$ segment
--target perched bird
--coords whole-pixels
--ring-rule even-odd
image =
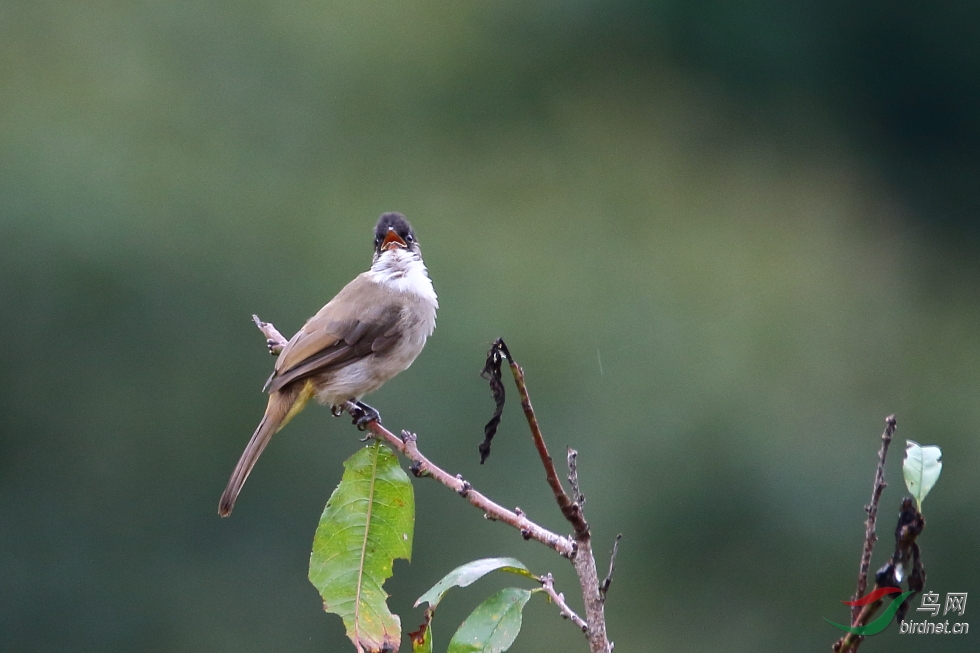
[[[392,212],[381,215],[374,230],[374,253],[371,267],[348,284],[292,337],[279,354],[274,371],[264,387],[270,394],[265,413],[234,470],[219,503],[219,515],[228,517],[252,468],[273,434],[277,432],[313,398],[339,415],[347,401],[354,402],[360,409],[359,426],[379,417],[377,411],[360,401],[363,396],[375,390],[411,365],[434,330],[438,301],[421,256],[420,248],[411,226],[402,214]]]

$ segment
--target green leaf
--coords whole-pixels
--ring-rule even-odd
[[[394,558],[410,559],[413,535],[415,506],[412,484],[390,449],[376,443],[359,451],[346,461],[342,480],[329,499],[316,532],[310,560],[309,579],[322,595],[325,611],[342,616],[348,636],[360,651],[397,651],[401,638],[399,618],[388,610],[383,583],[391,576]]]
[[[921,446],[916,442],[909,440],[907,444],[905,459],[903,463],[903,472],[907,487],[915,499],[919,512],[921,512],[922,502],[933,487],[941,474],[942,464],[940,459],[942,455],[941,449],[937,446]]]
[[[429,604],[431,609],[435,608],[449,589],[455,586],[466,587],[485,575],[498,569],[532,578],[536,578],[518,559],[506,557],[500,558],[489,558],[472,561],[457,568],[447,574],[414,603],[416,607],[424,602]]]
[[[477,607],[467,618],[454,635],[448,647],[448,653],[501,653],[509,648],[519,633],[522,622],[522,610],[531,595],[531,591],[518,588],[505,588],[490,597]]]

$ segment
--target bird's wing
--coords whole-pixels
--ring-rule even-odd
[[[356,317],[344,316],[339,308],[350,303],[343,301],[353,282],[305,324],[293,337],[279,355],[274,372],[266,384],[266,389],[270,392],[276,391],[292,381],[342,367],[357,359],[389,349],[397,343],[401,333],[397,327],[401,313],[400,305],[390,302],[386,302],[369,287],[360,287],[360,306],[369,306]]]

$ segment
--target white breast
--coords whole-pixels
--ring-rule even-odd
[[[396,292],[408,295],[402,311],[398,328],[404,335],[395,346],[382,355],[382,360],[373,356],[352,363],[336,371],[330,380],[319,387],[317,398],[320,402],[329,405],[337,405],[351,398],[358,399],[377,389],[387,381],[409,367],[422,350],[427,339],[434,331],[438,302],[436,294],[423,262],[409,251],[399,249],[385,252],[366,274],[370,280]]]
[[[396,291],[417,295],[423,302],[431,304],[434,318],[434,312],[438,307],[437,297],[423,261],[410,251],[401,249],[395,249],[387,251],[374,263],[368,273],[369,277],[374,281]]]

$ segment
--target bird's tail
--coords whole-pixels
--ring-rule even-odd
[[[297,413],[301,410],[314,393],[312,382],[304,384],[296,384],[270,394],[269,401],[264,415],[236,466],[222,495],[219,504],[219,515],[226,517],[230,515],[241,490],[254,465],[273,435],[277,432]]]

